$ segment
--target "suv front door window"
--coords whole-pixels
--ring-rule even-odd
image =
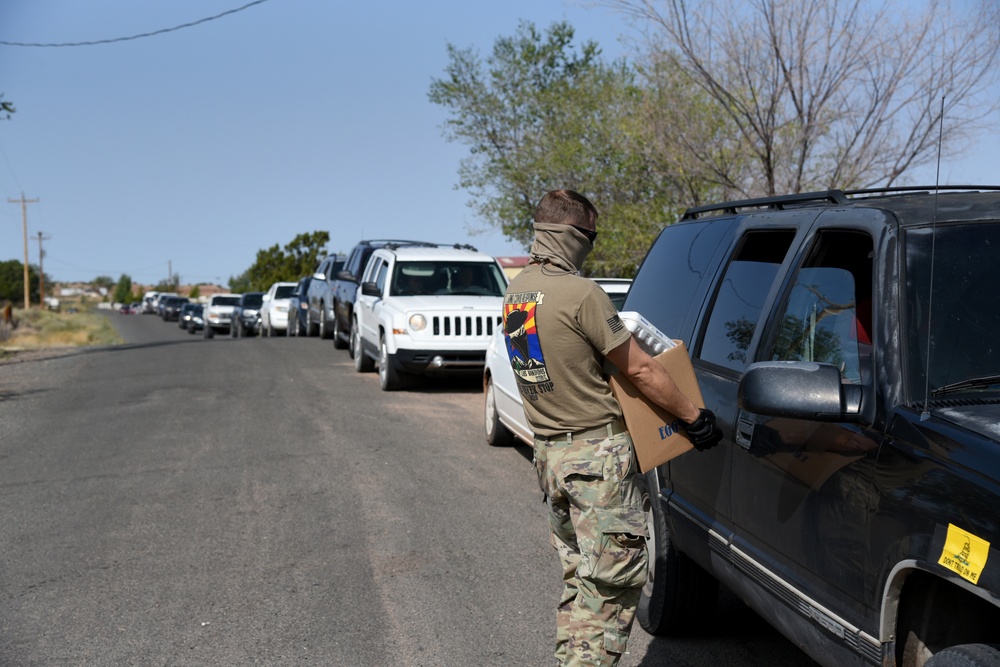
[[[879,434],[857,424],[769,417],[740,410],[737,428],[748,451],[734,457],[732,481],[736,543],[754,559],[780,571],[791,581],[808,581],[807,589],[823,595],[818,601],[826,608],[842,612],[848,599],[863,600],[866,547],[863,542]],[[759,360],[802,361],[836,365],[844,383],[870,383],[872,315],[872,239],[867,233],[839,230],[819,231],[781,300],[770,341]]]

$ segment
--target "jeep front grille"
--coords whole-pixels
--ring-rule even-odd
[[[454,316],[432,316],[432,331],[434,336],[474,338],[478,337],[489,337],[496,326],[502,322],[502,316],[464,315],[456,315]]]

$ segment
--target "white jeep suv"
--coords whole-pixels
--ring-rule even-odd
[[[382,390],[392,390],[402,388],[412,376],[467,372],[483,373],[486,350],[491,334],[502,318],[502,302],[507,280],[499,263],[491,256],[466,245],[442,246],[430,244],[398,246],[390,244],[373,252],[366,266],[354,307],[351,334],[351,348],[357,372],[372,371],[377,364]]]

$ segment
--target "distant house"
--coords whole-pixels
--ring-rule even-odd
[[[499,256],[495,258],[500,264],[509,280],[514,278],[530,261],[530,256]]]

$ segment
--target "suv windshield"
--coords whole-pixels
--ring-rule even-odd
[[[905,238],[906,270],[906,315],[905,326],[908,364],[907,387],[911,400],[923,399],[926,387],[932,395],[943,387],[1000,374],[1000,347],[997,343],[997,334],[1000,329],[1000,292],[996,287],[1000,278],[1000,267],[995,258],[1000,243],[1000,222],[938,225],[936,229],[924,228],[907,231]],[[952,392],[1000,392],[1000,379],[958,386]],[[932,279],[932,247],[934,254]]]
[[[234,306],[239,305],[239,297],[237,296],[221,297],[223,296],[215,296],[212,301],[212,305],[221,306]]]
[[[243,297],[243,308],[256,308],[262,306],[263,294],[259,294],[247,295]]]
[[[425,261],[415,262],[401,261],[396,264],[391,284],[390,295],[401,296],[425,294],[444,295],[452,294],[457,295],[502,296],[506,286],[499,267],[495,263],[481,262]]]

